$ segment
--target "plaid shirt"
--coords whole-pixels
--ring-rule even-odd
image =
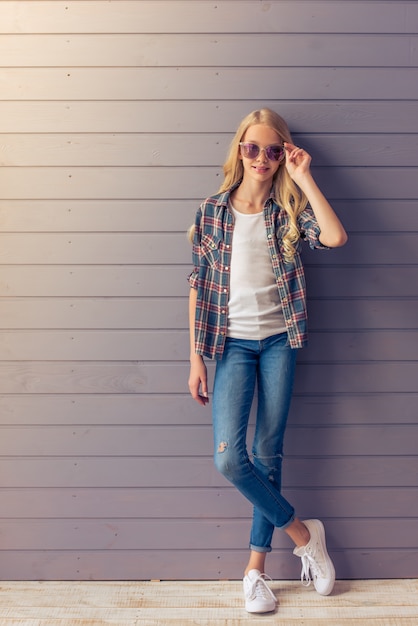
[[[197,290],[195,325],[195,352],[212,359],[221,359],[227,334],[230,281],[231,250],[234,225],[234,217],[229,208],[229,198],[233,189],[206,199],[201,205],[196,215],[192,257],[194,268],[188,278],[190,286]],[[266,231],[266,238],[273,271],[279,293],[289,341],[290,348],[300,348],[307,344],[307,323],[306,292],[304,272],[300,256],[301,240],[296,247],[296,252],[293,262],[289,263],[283,259],[281,233],[286,230],[288,222],[287,213],[279,208],[271,194],[264,207],[264,219]],[[319,242],[320,230],[312,209],[308,206],[297,219],[302,239],[307,240],[311,248],[327,248]]]

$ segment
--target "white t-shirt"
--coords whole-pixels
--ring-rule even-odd
[[[235,220],[232,244],[231,266],[230,273],[230,290],[228,326],[228,336],[241,339],[261,340],[273,335],[287,331],[282,311],[280,299],[269,255],[263,212],[255,214],[244,214],[237,211],[231,205]]]

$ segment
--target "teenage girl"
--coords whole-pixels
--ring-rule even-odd
[[[325,596],[332,592],[336,573],[327,551],[323,524],[316,519],[302,521],[297,518],[293,506],[281,495],[281,471],[284,435],[292,392],[297,351],[307,343],[306,291],[300,249],[304,240],[313,248],[331,248],[345,245],[347,235],[339,219],[313,179],[310,169],[311,157],[305,150],[294,145],[287,124],[278,114],[266,108],[251,113],[242,121],[232,141],[224,169],[224,181],[217,195],[206,199],[199,208],[190,235],[193,242],[193,270],[189,277],[190,289],[190,332],[191,344],[189,388],[193,398],[203,407],[209,402],[207,372],[204,357],[216,360],[212,410],[216,467],[253,505],[249,560],[244,572],[245,607],[248,612],[261,613],[275,610],[276,599],[266,581],[265,562],[275,527],[284,530],[295,544],[294,554],[302,559],[302,581],[308,585],[312,579],[317,592]],[[257,393],[256,427],[251,453],[247,452],[246,439],[250,411],[256,386]]]

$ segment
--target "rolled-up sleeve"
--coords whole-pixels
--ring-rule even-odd
[[[330,249],[321,243],[319,239],[321,231],[313,211],[309,206],[305,209],[304,209],[298,217],[298,222],[302,240],[307,241],[311,249]]]
[[[201,211],[200,207],[198,211],[197,211],[195,220],[192,244],[192,261],[193,269],[188,276],[188,281],[191,288],[197,289],[198,287],[199,274],[200,262],[200,231]]]
[[[195,270],[193,270],[187,277],[190,287],[196,289],[197,291],[198,285],[198,272]]]

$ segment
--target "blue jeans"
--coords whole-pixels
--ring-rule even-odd
[[[259,552],[271,552],[271,542],[275,526],[284,529],[293,522],[295,515],[293,507],[281,494],[281,471],[283,452],[283,440],[292,393],[297,350],[288,347],[287,333],[282,333],[261,341],[227,338],[222,360],[217,362],[214,384],[213,401],[214,460],[217,468],[253,505],[253,520],[250,539],[250,548]],[[258,393],[256,424],[252,450],[252,461],[249,457],[246,442],[248,425],[256,384]]]

